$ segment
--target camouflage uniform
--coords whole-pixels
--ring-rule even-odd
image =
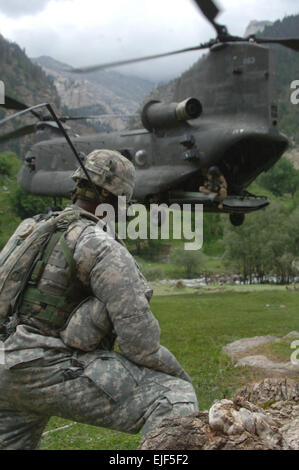
[[[219,210],[223,208],[223,202],[227,196],[227,182],[224,176],[223,176],[218,168],[214,166],[210,168],[207,172],[206,176],[207,178],[203,186],[199,186],[199,191],[203,193],[208,195],[210,194],[214,195],[214,200],[219,202],[218,206]]]
[[[163,417],[189,414],[197,410],[197,400],[188,376],[172,354],[160,344],[160,332],[158,323],[150,311],[149,303],[152,292],[129,252],[104,229],[101,222],[97,223],[84,217],[79,217],[68,225],[65,239],[75,261],[78,286],[76,305],[67,323],[62,328],[56,328],[46,322],[27,315],[20,314],[20,322],[15,331],[5,342],[5,364],[0,367],[0,449],[33,449],[38,447],[42,432],[51,416],[57,416],[88,424],[110,428],[136,434],[142,427],[144,434],[154,427]],[[39,291],[64,295],[71,277],[70,268],[58,242],[48,260],[38,285]],[[122,354],[113,351],[115,340]]]

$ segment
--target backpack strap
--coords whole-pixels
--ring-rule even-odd
[[[28,282],[31,285],[37,285],[38,282],[42,274],[52,252],[60,237],[61,237],[61,233],[59,232],[54,232],[47,244],[45,249],[40,252],[38,257],[36,261],[35,262],[34,268],[31,274],[31,276]]]
[[[73,255],[72,251],[68,246],[66,240],[66,236],[69,225],[74,221],[86,216],[90,214],[79,211],[70,211],[68,215],[66,211],[65,216],[57,226],[56,230],[51,236],[44,250],[37,259],[31,275],[26,284],[22,298],[18,305],[18,313],[26,316],[45,321],[53,327],[61,329],[68,319],[70,314],[78,303],[78,285],[76,264]],[[51,293],[39,290],[37,286],[41,278],[45,268],[54,249],[58,242],[69,267],[70,279],[68,287],[63,293],[58,295]],[[87,218],[94,221],[99,220],[93,216]]]
[[[33,317],[37,319],[47,321],[51,327],[60,328],[65,324],[74,308],[78,305],[78,301],[82,301],[82,290],[78,289],[76,266],[73,256],[72,250],[69,249],[65,239],[69,225],[73,222],[83,217],[93,221],[94,223],[100,221],[97,217],[81,209],[76,209],[63,212],[53,218],[53,214],[49,221],[53,220],[49,227],[49,233],[39,250],[22,281],[17,294],[11,302],[11,315],[7,322],[3,325],[7,332],[11,334],[19,322],[19,318],[20,314],[29,317]],[[70,279],[68,287],[62,294],[57,295],[39,290],[37,286],[43,274],[46,264],[58,242],[69,267]]]

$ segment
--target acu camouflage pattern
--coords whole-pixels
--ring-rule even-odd
[[[90,297],[79,305],[78,309],[75,309],[67,325],[64,330],[60,332],[60,336],[64,343],[68,347],[84,351],[92,351],[96,349],[107,350],[113,350],[115,339],[115,335],[113,331],[113,326],[103,303],[94,297]]]
[[[35,218],[27,219],[21,223],[0,254],[0,323],[1,325],[8,315],[12,313],[14,303],[18,293],[21,291],[24,284],[28,280],[26,278],[37,256],[42,250],[51,234],[55,231],[62,219],[66,217],[65,212],[55,217],[50,217],[46,220],[41,216],[36,216]]]
[[[143,435],[152,430],[163,417],[188,415],[196,411],[196,399],[191,383],[144,367],[139,367],[116,352],[95,351],[91,353],[77,353],[69,351],[62,352],[59,348],[59,340],[57,339],[57,349],[52,348],[45,351],[43,357],[29,364],[23,364],[8,370],[4,370],[0,375],[1,394],[0,401],[0,449],[34,449],[38,446],[42,432],[51,416],[57,416],[83,423],[117,430],[130,433],[137,433],[143,426]]]
[[[125,196],[129,202],[133,193],[135,181],[135,167],[130,161],[117,151],[102,149],[100,150],[95,150],[88,155],[84,163],[85,166],[93,183],[97,186],[105,189],[116,196]],[[72,177],[75,182],[79,180],[87,180],[87,177],[80,166],[74,173]]]
[[[197,410],[197,400],[189,377],[172,354],[160,344],[160,331],[158,323],[151,312],[149,305],[152,292],[129,252],[108,233],[104,231],[102,225],[80,217],[68,226],[66,240],[76,263],[81,298],[64,328],[58,330],[43,322],[27,318],[5,342],[5,364],[0,371],[0,449],[31,449],[36,448],[49,417],[58,416],[84,423],[133,433],[137,433],[143,426],[143,433],[149,432],[163,417],[189,414]],[[40,289],[57,293],[64,291],[68,281],[68,267],[57,246],[50,257],[39,284]],[[121,355],[113,351],[115,340],[121,351]]]
[[[0,332],[1,330],[1,325],[10,312],[11,302],[17,293],[24,275],[27,271],[30,264],[34,259],[39,249],[43,242],[43,238],[42,234],[38,234],[38,239],[34,245],[25,243],[25,239],[30,235],[36,225],[36,220],[32,219],[25,219],[19,226],[15,232],[8,241],[0,254],[0,294],[1,298],[0,305]],[[22,271],[22,266],[24,267],[23,272]]]

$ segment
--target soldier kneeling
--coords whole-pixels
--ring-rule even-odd
[[[117,152],[109,150],[95,150],[87,156],[85,165],[92,181],[98,189],[95,193],[81,167],[72,175],[76,185],[73,197],[73,204],[60,213],[56,230],[48,239],[35,265],[29,270],[16,304],[3,324],[5,357],[5,364],[0,366],[0,449],[37,449],[43,431],[50,417],[57,416],[83,423],[136,434],[143,427],[143,434],[153,429],[163,417],[188,415],[198,410],[196,396],[189,377],[173,355],[160,344],[160,328],[149,307],[152,291],[127,250],[94,215],[99,202],[97,192],[102,202],[111,203],[116,209],[118,196],[124,196],[129,200],[132,196],[135,180],[135,170],[131,162]],[[121,353],[113,351],[116,341]]]

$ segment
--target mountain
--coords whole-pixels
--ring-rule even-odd
[[[60,106],[60,100],[52,80],[48,78],[44,71],[37,64],[33,64],[24,51],[15,43],[8,41],[0,33],[0,76],[5,85],[6,94],[14,98],[25,102],[29,105],[32,105],[44,102],[50,102],[59,108]]]
[[[267,26],[271,26],[273,23],[269,21],[260,21],[254,20],[250,22],[245,31],[244,36],[244,37],[248,37],[250,35],[256,34],[262,32],[265,28]]]
[[[153,82],[135,77],[123,75],[119,73],[108,71],[96,72],[88,74],[75,74],[70,72],[71,66],[47,56],[42,56],[31,60],[41,66],[45,72],[53,81],[61,100],[62,105],[66,107],[70,113],[77,115],[80,114],[110,114],[112,113],[126,115],[136,113],[139,104],[152,89],[155,85]],[[109,121],[115,130],[126,127],[126,120],[120,118]]]
[[[287,48],[278,45],[270,45],[274,52],[274,65],[276,72],[276,78],[278,98],[278,107],[280,122],[280,129],[287,134],[293,143],[299,145],[299,105],[292,104],[290,99],[291,95],[290,85],[295,80],[299,80],[299,53]],[[257,35],[259,37],[283,38],[294,37],[299,37],[299,14],[289,16],[275,22],[270,26],[266,26],[262,32]]]
[[[8,41],[0,34],[0,77],[5,85],[5,93],[9,96],[25,103],[30,106],[45,102],[53,104],[56,110],[60,111],[60,99],[52,80],[47,76],[40,66],[31,62],[24,51],[15,43]],[[23,149],[27,141],[28,145],[32,139],[32,136],[21,139],[15,139],[5,144],[1,145],[0,150],[6,149],[10,149],[19,153],[21,148]],[[8,123],[2,129],[8,131],[33,121],[31,116],[24,116]],[[0,118],[5,115],[4,109],[0,108]]]
[[[154,83],[134,77],[130,77],[114,72],[100,72],[88,75],[77,75],[67,72],[71,67],[52,58],[44,56],[32,60],[26,56],[26,52],[15,43],[7,40],[0,34],[0,79],[4,82],[7,95],[30,106],[42,103],[50,103],[59,114],[79,116],[84,115],[113,114],[128,115],[135,114],[139,104],[155,85]],[[74,132],[78,134],[84,134],[122,129],[127,127],[128,118],[112,117],[106,117],[99,120],[79,121],[68,122]],[[7,150],[12,150],[21,156],[31,146],[35,139],[34,133],[21,138],[14,138],[0,145],[0,151]],[[28,124],[33,124],[37,121],[30,113],[5,124],[0,133],[8,132]],[[0,118],[13,113],[0,107]]]

